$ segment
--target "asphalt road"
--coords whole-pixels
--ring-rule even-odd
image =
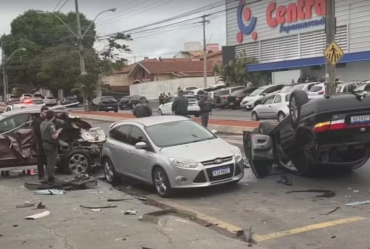
[[[246,229],[252,227],[259,245],[265,248],[276,249],[317,249],[321,248],[340,249],[367,249],[370,245],[370,238],[368,234],[370,227],[370,205],[346,206],[347,203],[370,200],[370,166],[368,162],[366,165],[350,174],[346,173],[332,172],[317,178],[306,178],[279,168],[274,168],[272,176],[262,179],[256,179],[250,169],[245,169],[246,176],[236,187],[220,186],[211,188],[181,192],[176,197],[169,200],[157,197],[152,189],[145,187],[138,183],[126,180],[122,182],[123,186],[128,186],[136,192],[147,195],[171,206],[195,212],[199,215],[213,221],[229,230]],[[335,191],[336,196],[331,198],[316,197],[317,193],[286,193],[290,191],[311,190],[309,189],[330,190]],[[226,141],[237,146],[242,149],[241,136],[221,136]],[[276,182],[284,175],[292,182],[292,186],[287,186]],[[110,123],[92,122],[93,126],[99,126],[107,130]],[[332,213],[328,214],[332,210],[337,210]]]

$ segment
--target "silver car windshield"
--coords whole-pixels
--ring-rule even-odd
[[[209,140],[217,138],[213,134],[206,129],[200,125],[194,122],[195,121],[179,121],[160,124],[147,127],[146,130],[149,136],[157,147],[169,147]]]
[[[259,88],[257,89],[250,94],[249,96],[256,96],[263,92],[266,88]]]

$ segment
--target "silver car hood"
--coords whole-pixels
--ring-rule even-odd
[[[233,156],[233,152],[228,144],[220,138],[209,140],[189,144],[181,145],[170,147],[166,147],[161,150],[161,154],[167,157],[170,157],[182,159],[189,159],[194,161],[199,162],[216,159],[216,158],[220,158]]]

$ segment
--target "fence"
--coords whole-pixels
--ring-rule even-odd
[[[158,99],[159,93],[171,93],[172,95],[176,93],[179,86],[182,90],[187,87],[193,87],[204,88],[204,78],[199,77],[197,78],[184,78],[172,80],[142,83],[130,86],[130,95],[137,95],[144,96],[150,100]],[[218,79],[215,77],[207,77],[207,86],[213,85],[218,83]]]

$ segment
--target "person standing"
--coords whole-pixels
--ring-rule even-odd
[[[175,115],[179,115],[189,117],[187,116],[188,112],[188,100],[184,95],[183,90],[179,90],[178,93],[178,98],[177,96],[172,104],[172,111]]]
[[[140,101],[135,107],[133,110],[133,115],[138,118],[148,117],[152,116],[152,112],[151,108],[147,105],[147,102],[145,98],[141,96]]]
[[[55,125],[53,121],[55,120],[55,114],[53,110],[48,110],[45,116],[45,120],[41,123],[40,130],[42,140],[43,144],[43,148],[46,156],[47,161],[46,172],[48,177],[44,180],[48,183],[54,183],[55,179],[55,170],[57,162],[58,150],[58,138],[62,130],[61,128],[57,130]]]
[[[162,105],[164,102],[164,96],[161,92],[159,98],[159,105]]]
[[[41,132],[40,127],[42,122],[45,120],[46,114],[49,109],[48,107],[44,106],[42,106],[40,116],[34,119],[32,125],[34,133],[36,137],[37,142],[36,146],[37,146],[38,157],[38,161],[37,166],[39,180],[45,179],[44,178],[45,174],[45,170],[44,168],[47,164],[46,156],[43,148],[43,144],[41,136]]]
[[[200,106],[200,111],[201,121],[202,125],[207,128],[208,126],[208,122],[210,114],[212,111],[212,105],[211,101],[207,96],[203,96],[199,102],[198,101],[199,108]]]

